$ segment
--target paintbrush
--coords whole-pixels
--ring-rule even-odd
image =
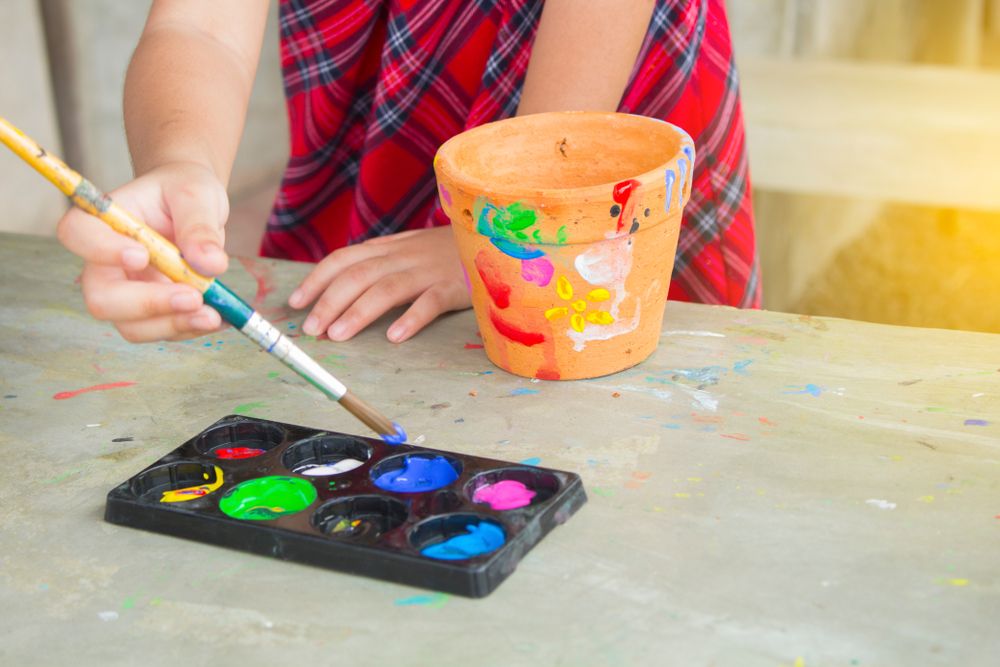
[[[222,318],[321,391],[329,398],[336,401],[366,425],[392,444],[403,442],[406,436],[402,429],[357,396],[219,280],[200,275],[181,256],[179,249],[162,235],[116,204],[105,194],[58,158],[48,153],[4,118],[0,116],[0,141],[67,195],[73,204],[104,222],[117,232],[136,240],[148,250],[151,264],[171,280],[192,286],[202,293],[204,302],[219,312]]]

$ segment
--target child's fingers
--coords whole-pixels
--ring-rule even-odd
[[[81,287],[88,310],[95,319],[116,322],[127,322],[181,313],[190,313],[200,308],[203,303],[201,294],[190,286],[167,283],[126,280],[120,268],[86,265],[81,278]]]
[[[303,325],[303,332],[309,335],[317,335],[325,330],[353,303],[367,290],[392,270],[385,258],[378,256],[350,265],[338,273],[326,286]]]
[[[149,259],[147,250],[137,242],[110,229],[105,223],[77,208],[73,208],[62,217],[57,226],[57,238],[67,249],[90,263],[112,266],[119,266],[135,271],[140,270],[148,264]]]
[[[180,185],[170,184],[164,187],[164,197],[173,222],[173,229],[176,242],[186,260],[196,270],[211,276],[220,275],[228,268],[228,257],[224,250],[224,227],[228,214],[228,200],[220,185],[213,182],[187,181]]]
[[[407,311],[391,325],[387,331],[387,338],[393,343],[401,343],[414,335],[443,313],[468,307],[468,298],[463,284],[452,281],[440,281],[433,284],[419,295]]]
[[[348,340],[390,309],[413,300],[421,291],[418,281],[418,277],[410,272],[403,271],[388,274],[377,281],[357,298],[333,323],[327,330],[327,334],[330,339],[336,341]]]
[[[136,321],[119,323],[115,326],[124,339],[130,342],[137,343],[164,340],[179,340],[205,334],[218,329],[222,326],[221,318],[216,311],[206,305],[192,313],[181,313]]]
[[[342,273],[351,267],[381,255],[381,251],[373,250],[371,242],[347,247],[335,251],[319,262],[293,292],[288,301],[289,305],[294,308],[302,308],[316,300],[330,285]],[[355,279],[364,279],[363,275],[355,275]],[[306,331],[310,335],[317,335]]]

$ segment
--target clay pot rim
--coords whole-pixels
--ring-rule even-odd
[[[605,197],[608,190],[621,181],[633,179],[643,184],[658,183],[662,178],[665,170],[676,169],[680,160],[687,159],[682,150],[685,145],[694,149],[694,141],[684,129],[667,121],[642,115],[619,112],[591,111],[555,111],[501,119],[472,128],[450,138],[439,147],[434,159],[434,166],[439,172],[438,182],[449,180],[459,188],[498,199],[518,200],[531,197],[546,198],[557,200],[600,199]],[[513,187],[498,189],[458,168],[454,163],[453,155],[458,145],[473,136],[491,131],[500,123],[533,122],[529,119],[549,116],[578,117],[623,119],[659,130],[665,127],[679,137],[678,149],[670,159],[645,172],[633,175],[625,175],[613,181],[572,188],[547,188]]]

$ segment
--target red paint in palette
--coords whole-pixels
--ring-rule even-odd
[[[512,341],[517,342],[529,347],[544,342],[545,338],[544,334],[534,332],[526,331],[504,321],[495,311],[491,310],[490,315],[491,321],[498,333]]]
[[[258,448],[246,447],[227,447],[217,449],[212,452],[215,458],[232,460],[235,459],[243,459],[252,458],[263,454],[266,450]]]
[[[612,192],[612,198],[620,207],[617,225],[617,231],[622,231],[627,211],[627,205],[634,190],[640,185],[639,181],[633,179],[629,179],[615,185]]]

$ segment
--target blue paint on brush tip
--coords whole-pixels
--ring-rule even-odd
[[[381,436],[386,443],[393,446],[403,444],[407,438],[407,434],[401,425],[396,422],[392,422],[395,429],[395,434],[381,434]]]

